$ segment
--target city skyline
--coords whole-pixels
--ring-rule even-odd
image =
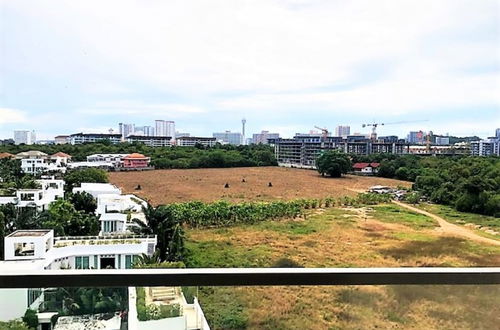
[[[402,135],[411,130],[430,130],[458,136],[475,135],[485,138],[500,125],[499,74],[498,2],[482,1],[473,5],[456,1],[428,2],[400,2],[383,5],[369,1],[346,3],[323,1],[257,1],[243,12],[242,3],[166,3],[162,2],[136,3],[86,1],[77,4],[63,0],[49,3],[41,1],[2,1],[1,38],[6,46],[1,55],[0,136],[7,139],[15,129],[35,130],[41,140],[57,135],[83,131],[116,129],[116,122],[150,122],[160,117],[178,122],[179,131],[189,131],[194,135],[209,136],[214,131],[239,130],[241,117],[247,119],[247,132],[271,131],[286,136],[311,129],[316,125],[332,130],[341,123],[350,125],[353,132],[370,133],[360,127],[362,123],[429,119],[425,125],[410,124],[379,129],[381,135]],[[118,14],[120,20],[110,25],[108,18]],[[356,19],[346,19],[345,12]]]

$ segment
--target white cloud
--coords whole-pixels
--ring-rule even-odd
[[[20,110],[8,108],[0,108],[0,124],[21,123],[26,122],[27,118],[25,112]]]
[[[203,108],[196,106],[185,104],[166,103],[164,104],[149,103],[133,101],[116,101],[112,102],[99,102],[94,107],[79,109],[77,112],[82,114],[98,116],[107,115],[114,115],[127,117],[128,116],[134,116],[166,118],[178,118],[187,115],[199,114],[205,112]]]
[[[62,81],[83,94],[77,113],[90,116],[110,115],[126,117],[191,118],[199,114],[211,115],[227,125],[230,115],[242,111],[254,116],[265,116],[271,113],[296,118],[295,123],[304,123],[304,117],[311,113],[338,114],[364,115],[389,117],[407,115],[419,118],[422,112],[484,106],[500,109],[500,79],[497,71],[500,66],[499,3],[494,0],[401,0],[307,1],[303,0],[205,1],[201,0],[175,1],[89,0],[85,1],[56,0],[50,1],[4,1],[0,4],[14,20],[0,24],[9,47],[4,50],[5,61],[0,67],[20,75],[36,74],[49,81]],[[152,89],[155,102],[141,101],[141,94],[147,94]],[[119,102],[98,102],[116,97],[115,93],[127,100]],[[171,101],[172,96],[192,103]]]

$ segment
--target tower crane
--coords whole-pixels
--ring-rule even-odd
[[[319,127],[317,126],[313,126],[317,129],[321,130],[322,132],[322,139],[325,141],[327,139],[329,131],[327,130],[329,129]]]
[[[372,122],[374,123],[361,124],[363,128],[371,126],[372,128],[371,138],[374,142],[376,140],[377,136],[376,130],[378,126],[402,124],[411,123],[422,122],[429,121],[427,120],[418,120],[414,121],[401,121],[397,122],[381,123]]]

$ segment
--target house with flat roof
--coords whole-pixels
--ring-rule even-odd
[[[86,192],[90,194],[95,198],[97,199],[98,196],[102,194],[116,194],[120,195],[121,193],[121,189],[120,189],[114,185],[106,183],[81,183],[81,187],[74,187],[72,191],[73,193]]]

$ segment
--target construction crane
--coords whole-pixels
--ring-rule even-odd
[[[372,128],[372,132],[370,137],[374,142],[377,138],[376,128],[380,125],[381,126],[387,125],[404,124],[409,123],[424,122],[429,120],[417,120],[415,121],[402,121],[398,122],[380,123],[372,123],[362,124],[362,126],[363,128],[371,126]]]
[[[322,132],[322,137],[323,141],[326,141],[329,133],[328,129],[319,127],[317,126],[313,126],[317,129],[321,130]]]

